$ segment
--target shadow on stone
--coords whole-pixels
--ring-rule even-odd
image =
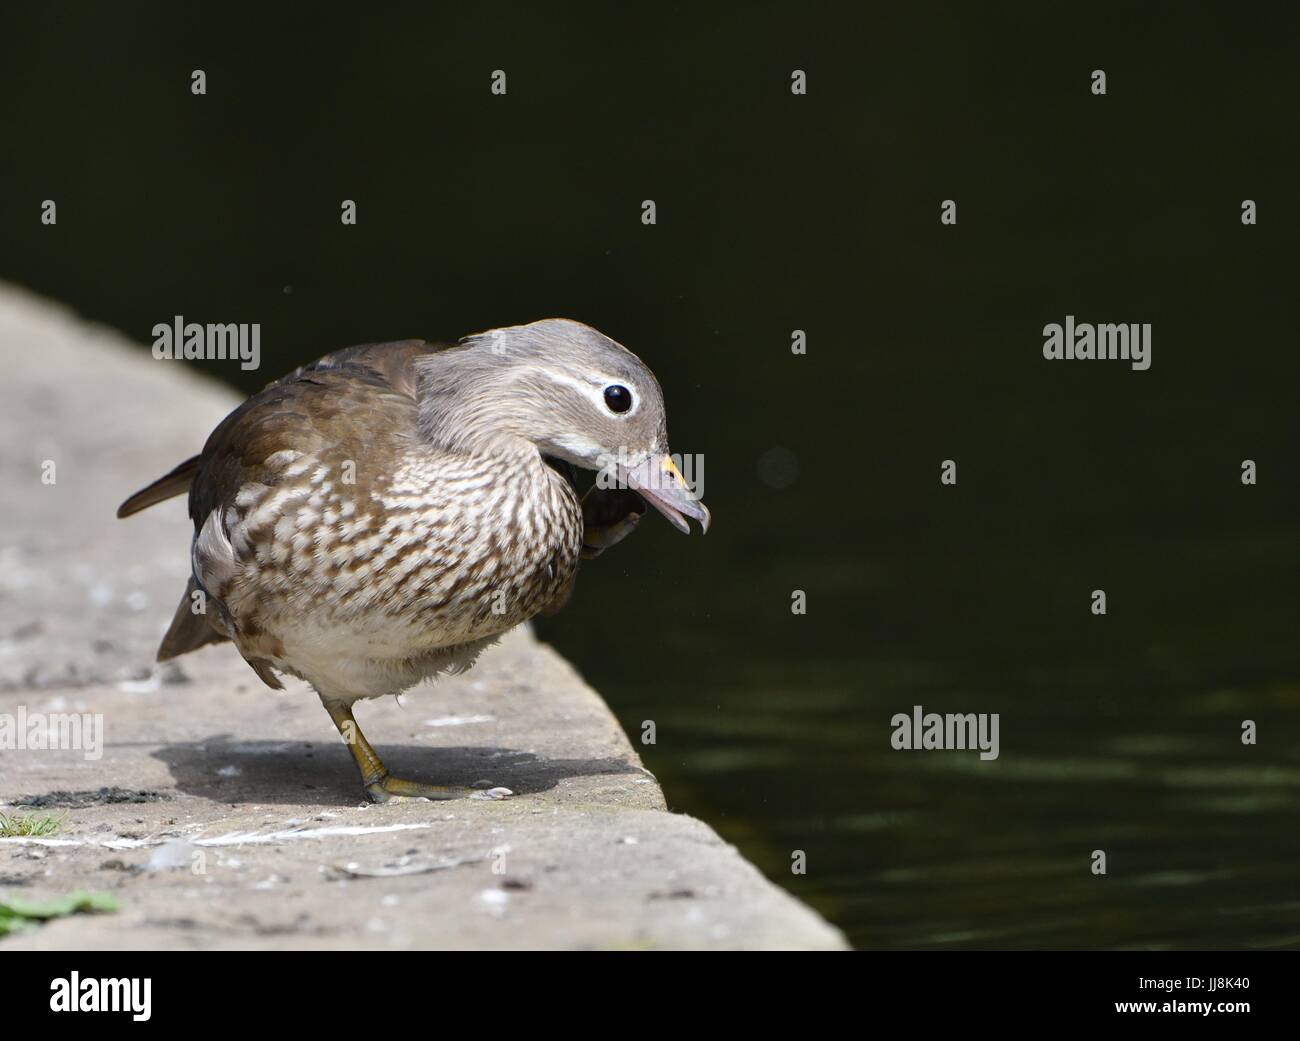
[[[223,803],[311,804],[349,806],[365,801],[353,760],[345,747],[298,741],[240,740],[221,733],[200,741],[165,745],[151,754],[169,767],[177,788],[185,793]],[[624,759],[543,759],[530,752],[487,746],[433,747],[414,745],[376,745],[377,751],[393,775],[427,783],[468,786],[484,780],[509,788],[517,795],[547,791],[566,778],[626,774],[643,775],[643,771]]]

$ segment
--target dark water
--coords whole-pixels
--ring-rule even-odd
[[[310,19],[302,12],[7,6],[0,29],[6,155],[0,165],[1,273],[147,342],[155,321],[261,322],[263,370],[210,369],[248,391],[300,362],[349,343],[410,336],[445,337],[559,313],[587,320],[642,353],[666,387],[675,451],[701,454],[714,531],[687,540],[655,520],[584,573],[574,603],[542,629],[605,695],[633,735],[654,719],[658,742],[643,751],[676,808],[704,816],[774,878],[818,906],[863,947],[1300,946],[1300,641],[1300,486],[1296,473],[1299,71],[1294,20],[1217,5],[1006,5],[898,11],[766,4],[706,13],[692,7],[408,10]],[[1042,360],[1042,327],[1070,313],[1083,321],[1152,323],[1153,366]],[[1001,756],[892,750],[889,719],[919,704],[928,711],[1000,713]],[[809,95],[789,94],[791,69],[808,71]],[[188,93],[192,68],[208,72],[208,96]],[[941,460],[957,460],[958,486],[939,485]],[[343,198],[358,200],[358,226],[338,222]],[[957,200],[958,225],[939,225],[942,199]],[[57,226],[38,223],[44,198],[58,202]],[[1091,590],[1108,592],[1107,616],[1089,613]],[[507,97],[487,91],[496,68],[508,71]],[[1087,90],[1094,68],[1108,72],[1105,98]],[[789,352],[794,328],[808,331],[808,355]],[[1245,198],[1258,202],[1259,224],[1239,223]],[[639,223],[646,198],[658,202],[659,224]],[[1238,479],[1245,458],[1258,463],[1256,487]],[[808,614],[791,614],[791,591],[807,592]],[[1107,852],[1107,875],[1090,873],[1092,850]],[[1245,719],[1257,723],[1258,744],[1240,742]],[[806,854],[807,874],[791,874],[792,851]]]

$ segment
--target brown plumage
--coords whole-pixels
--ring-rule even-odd
[[[466,792],[391,778],[356,726],[350,708],[356,700],[398,692],[437,672],[468,668],[482,648],[530,616],[557,611],[572,593],[580,558],[593,556],[631,532],[650,501],[684,531],[687,515],[707,526],[709,513],[691,495],[669,458],[662,395],[652,373],[626,349],[576,321],[550,320],[469,337],[457,347],[414,341],[364,345],[336,352],[273,383],[232,412],[211,434],[202,452],[128,499],[117,512],[122,517],[187,490],[193,524],[192,577],[158,653],[160,661],[228,638],[268,686],[280,688],[279,672],[310,682],[353,750],[369,797],[448,797]],[[603,480],[579,501],[573,469],[601,470]]]

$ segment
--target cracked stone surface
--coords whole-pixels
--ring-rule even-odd
[[[119,522],[113,512],[121,499],[193,452],[237,398],[176,362],[159,362],[109,331],[17,289],[0,286],[0,346],[6,367],[0,411],[0,478],[7,493],[0,549],[0,727],[40,713],[87,714],[103,719],[102,748],[0,748],[0,812],[61,816],[63,825],[52,838],[0,838],[0,897],[46,898],[85,888],[112,892],[121,904],[116,914],[73,916],[0,940],[0,949],[401,948],[844,948],[843,935],[762,875],[700,820],[667,812],[662,794],[605,704],[566,661],[524,629],[516,630],[467,674],[420,686],[402,698],[358,704],[358,720],[395,774],[442,783],[494,782],[517,793],[508,800],[364,804],[349,755],[310,689],[292,679],[283,694],[266,690],[230,646],[213,646],[156,669],[152,657],[185,583],[189,523],[180,499]],[[53,462],[55,483],[41,482]]]

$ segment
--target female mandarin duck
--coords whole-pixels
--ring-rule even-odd
[[[684,532],[695,518],[706,531],[711,517],[669,457],[663,393],[650,369],[626,348],[580,322],[551,319],[468,337],[455,346],[406,341],[358,346],[330,354],[266,387],[231,413],[213,432],[201,452],[124,502],[119,518],[186,491],[193,524],[191,580],[157,655],[161,662],[215,641],[230,640],[266,684],[280,690],[279,672],[302,678],[315,689],[356,760],[365,792],[377,803],[399,798],[505,797],[508,789],[481,791],[412,782],[391,776],[352,718],[354,701],[402,692],[428,676],[470,668],[479,652],[517,624],[561,608],[572,590],[580,558],[594,556],[630,533],[650,502]],[[572,468],[599,471],[602,479],[579,501]]]

